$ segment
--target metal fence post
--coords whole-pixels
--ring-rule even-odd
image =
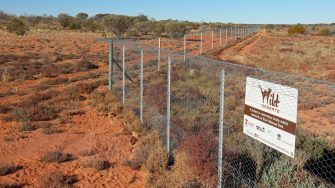
[[[186,33],[184,36],[184,62],[186,62]]]
[[[220,46],[222,46],[222,30],[220,28]]]
[[[214,31],[212,29],[211,36],[211,49],[215,48],[214,47]]]
[[[122,51],[123,49],[122,58],[122,103],[124,107],[125,103],[125,46],[123,45]]]
[[[237,38],[237,28],[234,29],[235,35],[235,41]]]
[[[226,28],[226,45],[228,42],[228,28]]]
[[[233,28],[231,26],[231,30],[230,35],[231,40],[233,40]]]
[[[113,74],[113,42],[111,39],[109,42],[109,80],[108,89],[111,90],[112,90]]]
[[[222,166],[223,148],[223,137],[224,117],[224,79],[225,73],[224,69],[222,69],[221,73],[221,77],[220,96],[220,106],[219,125],[219,137],[218,156],[218,186],[216,187],[221,188],[222,186]]]
[[[143,121],[143,63],[144,65],[143,58],[143,48],[141,51],[141,58],[140,73],[140,119],[142,123]]]
[[[159,36],[158,43],[159,43],[158,48],[158,65],[157,69],[159,72],[160,68],[161,54],[161,39]]]
[[[203,32],[201,32],[200,46],[200,55],[202,55],[203,47]]]
[[[170,101],[171,95],[171,58],[169,54],[168,61],[168,66],[167,83],[167,133],[166,144],[168,156],[170,153],[170,115],[171,105]]]

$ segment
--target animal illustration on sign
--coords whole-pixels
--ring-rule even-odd
[[[268,90],[263,90],[263,88],[259,85],[258,85],[260,89],[262,94],[263,102],[263,104],[266,97],[266,102],[267,104],[272,106],[274,107],[278,107],[279,102],[280,104],[279,98],[279,94],[277,94],[273,93],[271,88],[268,88]]]

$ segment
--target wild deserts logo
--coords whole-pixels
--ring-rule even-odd
[[[268,90],[263,89],[260,85],[258,85],[261,91],[263,102],[262,107],[267,109],[279,113],[279,111],[278,106],[280,102],[279,99],[279,94],[275,94],[272,90],[271,88],[266,89]]]

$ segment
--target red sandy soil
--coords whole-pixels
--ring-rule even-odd
[[[80,102],[77,107],[84,113],[79,115],[75,115],[64,124],[57,120],[53,121],[53,128],[59,129],[63,131],[62,133],[49,135],[44,134],[41,129],[29,132],[18,132],[17,127],[21,124],[15,121],[7,122],[0,120],[0,164],[15,164],[23,167],[10,175],[0,176],[0,184],[22,184],[27,187],[40,187],[40,178],[54,171],[60,171],[66,175],[76,175],[78,180],[73,186],[80,187],[145,187],[145,174],[142,170],[136,171],[122,164],[131,157],[134,146],[131,142],[131,135],[123,133],[124,126],[117,118],[104,116],[97,111],[90,103],[90,96],[87,94],[87,100]],[[39,58],[53,59],[53,53],[56,52],[63,55],[70,54],[102,54],[104,61],[97,59],[94,63],[100,66],[98,69],[89,72],[99,74],[98,78],[85,80],[76,82],[77,83],[90,83],[99,80],[103,80],[107,78],[105,72],[107,69],[107,45],[103,43],[97,43],[92,40],[101,36],[94,34],[90,34],[71,32],[30,32],[28,36],[21,37],[3,32],[0,33],[0,54],[9,54],[26,55],[30,53],[38,53]],[[48,80],[46,77],[33,80],[20,80],[9,82],[1,82],[0,92],[14,91],[12,95],[1,97],[0,106],[7,106],[26,100],[29,96],[34,95],[34,87],[40,84],[44,80]],[[80,165],[86,157],[79,154],[89,150],[94,151],[95,155],[103,158],[109,161],[111,167],[105,170],[99,171],[89,168],[84,168]],[[46,163],[40,159],[47,151],[60,151],[73,155],[73,160],[62,163]],[[56,78],[67,78],[72,79],[80,77],[88,73],[86,72],[72,73],[74,74],[60,75]],[[75,83],[64,84],[52,86],[52,90],[60,91],[64,91],[65,87]],[[73,63],[82,59],[64,59],[56,64],[69,63]],[[105,86],[97,88],[100,90],[106,90]]]

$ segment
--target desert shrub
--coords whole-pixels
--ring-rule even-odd
[[[88,14],[83,12],[81,12],[77,14],[76,17],[76,18],[80,20],[84,20],[88,18]]]
[[[142,22],[136,23],[135,27],[137,31],[138,31],[142,34],[145,34],[143,35],[150,33],[151,31],[152,33],[156,25],[156,22],[154,21],[144,21],[146,22]]]
[[[75,19],[67,14],[62,13],[58,15],[58,21],[60,25],[64,28],[68,28],[73,21]]]
[[[39,85],[35,86],[38,88],[44,88],[44,86],[47,90],[48,86],[57,85],[69,83],[70,80],[67,78],[55,78],[53,79],[48,79],[40,82]],[[49,76],[53,76],[51,75],[49,74]]]
[[[18,131],[21,132],[25,132],[34,131],[36,128],[34,125],[28,122],[26,122],[24,123],[18,127],[17,128]]]
[[[179,38],[184,36],[187,30],[186,25],[184,23],[180,22],[169,22],[165,24],[165,28],[166,34],[167,32],[170,36],[171,37],[175,38]]]
[[[192,181],[186,182],[183,186],[182,184],[182,188],[202,188],[203,186],[199,181],[195,180],[190,180]]]
[[[110,92],[95,92],[92,97],[93,100],[92,103],[97,108],[99,112],[103,113],[106,115],[111,114],[109,115],[116,116],[121,113],[123,112],[123,108],[121,104],[119,103],[119,99],[114,95]]]
[[[262,184],[266,187],[272,187],[276,188],[285,187],[296,187],[303,188],[308,187],[312,188],[317,187],[325,187],[325,185],[319,181],[315,179],[309,174],[303,171],[303,169],[299,166],[300,165],[295,163],[290,159],[284,156],[278,159],[267,168],[261,179]]]
[[[161,36],[165,31],[165,25],[162,23],[158,23],[154,26],[156,27],[153,29],[154,34],[157,36]]]
[[[18,19],[14,19],[8,24],[7,29],[8,31],[12,33],[16,33],[18,35],[24,35],[28,30],[29,32],[29,29],[27,25],[22,21]]]
[[[83,60],[79,61],[79,62],[75,64],[74,68],[76,72],[87,71],[93,69],[97,69],[98,67],[98,66],[86,60]]]
[[[79,30],[83,29],[83,27],[80,21],[78,20],[72,20],[72,21],[68,27],[69,29],[74,30]]]
[[[272,187],[277,188],[285,186],[286,185],[281,185],[281,182],[283,182],[287,183],[289,178],[292,178],[293,173],[294,169],[294,166],[289,158],[285,158],[281,160],[278,160],[269,167],[262,177],[262,181],[266,186],[267,187]],[[288,179],[287,180],[287,182],[283,181],[284,178]]]
[[[94,83],[79,83],[74,87],[77,87],[79,93],[84,94],[89,94],[93,92],[98,86],[98,84]]]
[[[0,164],[0,176],[3,176],[14,173],[15,172],[18,170],[22,169],[22,167],[14,165],[15,164]]]
[[[217,142],[214,138],[216,137],[210,134],[203,131],[196,135],[192,135],[186,138],[184,142],[179,146],[178,151],[185,152],[186,156],[186,163],[190,168],[194,174],[198,176],[201,179],[206,179],[210,177],[214,177],[216,175],[215,171],[217,158],[216,154],[217,146]]]
[[[131,27],[132,23],[131,18],[127,16],[119,15],[110,15],[103,17],[103,24],[107,30],[108,30],[114,33],[118,38],[122,37],[125,32]]]
[[[292,26],[288,29],[288,34],[292,35],[293,34],[305,34],[306,32],[306,31],[305,27],[299,24],[298,25]]]
[[[24,184],[17,183],[7,184],[1,184],[0,182],[0,188],[23,188],[24,186]]]
[[[161,148],[164,148],[163,144],[161,141],[157,132],[153,132],[141,138],[135,148],[133,154],[134,152],[133,157],[131,160],[127,161],[123,164],[137,170],[141,168],[145,164],[146,168],[149,172],[153,172],[158,171],[167,167],[167,157],[166,152]]]
[[[63,74],[69,74],[74,72],[74,68],[73,64],[69,63],[66,63],[62,64],[62,65],[58,67],[60,72]]]
[[[43,76],[48,77],[53,77],[57,76],[58,71],[58,67],[52,63],[47,63],[41,67],[41,72]]]
[[[88,150],[83,150],[79,152],[79,155],[82,156],[91,156],[96,154],[96,152],[92,149],[86,149]]]
[[[46,135],[59,134],[65,132],[62,130],[53,129],[49,128],[44,128],[46,129],[43,129],[42,133]]]
[[[93,157],[91,158],[86,159],[82,162],[82,166],[85,168],[93,168],[97,170],[98,171],[104,170],[109,168],[111,165],[107,160],[97,157]]]
[[[50,163],[59,163],[66,162],[72,160],[72,155],[70,154],[63,153],[59,151],[50,151],[52,152],[47,152],[42,156],[42,160],[45,162]]]
[[[59,171],[56,171],[49,174],[47,174],[41,177],[40,182],[40,187],[43,188],[65,188],[72,187],[72,183],[73,184],[77,182],[77,177],[75,176],[68,176]]]
[[[136,37],[140,36],[139,32],[134,28],[132,28],[128,30],[125,34],[126,37]]]
[[[86,30],[94,32],[100,29],[101,29],[101,25],[97,23],[92,19],[87,19],[89,20],[82,21],[82,24],[83,26]]]
[[[319,32],[318,34],[322,36],[330,36],[331,34],[330,29],[328,28],[322,28]]]
[[[10,110],[10,108],[4,106],[0,106],[0,113],[5,114],[9,112]]]
[[[50,106],[46,104],[40,103],[37,104],[32,106],[24,106],[15,108],[12,113],[13,117],[18,121],[22,122],[37,121],[48,121],[54,119],[58,117],[59,109],[55,108],[54,106]]]

